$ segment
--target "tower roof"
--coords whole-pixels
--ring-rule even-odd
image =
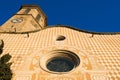
[[[34,9],[35,8],[39,11],[47,18],[47,17],[40,7],[40,6],[36,4],[37,5],[25,4],[21,6],[19,10],[21,10],[23,8],[33,8]]]

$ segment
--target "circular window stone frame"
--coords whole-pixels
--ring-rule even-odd
[[[51,73],[62,74],[70,72],[74,70],[76,70],[74,69],[80,65],[80,58],[74,53],[70,51],[64,50],[55,50],[53,51],[52,51],[48,53],[45,54],[47,55],[43,55],[40,59],[40,67],[44,70]],[[47,67],[47,65],[52,59],[57,58],[59,57],[67,59],[72,62],[74,66],[71,70],[63,72],[58,72],[49,70]]]

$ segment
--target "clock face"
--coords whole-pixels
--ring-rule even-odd
[[[11,22],[15,23],[19,23],[23,21],[23,19],[19,18],[15,18],[17,19],[12,19]]]

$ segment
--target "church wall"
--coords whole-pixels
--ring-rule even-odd
[[[78,31],[63,27],[53,27],[51,28],[47,28],[37,32],[25,34],[2,34],[1,32],[0,39],[2,39],[3,40],[5,44],[3,54],[10,53],[12,57],[11,61],[13,62],[11,69],[13,70],[14,76],[13,80],[21,79],[28,80],[32,79],[33,80],[39,80],[37,79],[44,80],[49,80],[48,77],[49,75],[50,80],[56,80],[55,76],[60,77],[61,77],[55,74],[51,74],[41,69],[41,68],[39,64],[41,63],[39,62],[41,57],[49,53],[50,51],[62,49],[63,50],[68,50],[73,52],[77,54],[81,59],[81,63],[79,67],[74,71],[66,75],[64,75],[65,78],[66,76],[66,80],[77,80],[82,79],[80,80],[85,80],[85,76],[86,78],[86,80],[89,80],[93,78],[98,74],[97,76],[100,77],[104,77],[100,80],[105,80],[114,78],[118,79],[119,78],[120,68],[120,64],[119,62],[120,58],[120,54],[118,54],[120,51],[120,35],[101,35],[95,34],[93,35],[89,33],[79,32]],[[65,37],[65,40],[61,41],[56,41],[57,37],[61,35]],[[111,73],[117,73],[115,74],[109,74]],[[64,80],[63,76],[61,80]],[[73,76],[70,78],[68,77]],[[79,76],[82,75],[84,76]],[[114,71],[113,69],[114,67]]]

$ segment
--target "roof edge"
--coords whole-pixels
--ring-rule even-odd
[[[47,17],[44,12],[38,4],[33,4],[35,5],[29,4],[24,4],[20,7],[19,11],[20,10],[25,7],[31,7],[35,8],[35,7],[39,9],[43,14],[46,18]]]
[[[40,6],[36,4],[32,5],[34,4],[23,4],[20,8],[19,10],[23,8],[24,7],[36,7],[40,8]]]
[[[33,4],[35,5],[31,4],[23,4],[22,7],[39,7],[39,5],[37,4]]]
[[[47,27],[47,28],[56,27],[63,27],[68,28],[81,32],[92,34],[103,35],[113,35],[120,34],[120,32],[97,32],[84,30],[73,27],[68,25],[63,25],[60,24],[56,25],[52,25]]]
[[[59,27],[63,27],[75,30],[81,32],[88,33],[89,34],[102,35],[115,35],[120,34],[120,32],[95,32],[84,30],[80,30],[82,29],[75,28],[71,26],[65,25],[53,25],[49,26],[46,26],[45,28],[32,31],[22,32],[0,32],[1,33],[15,34],[20,34],[33,33],[43,30],[47,29],[48,28]]]

